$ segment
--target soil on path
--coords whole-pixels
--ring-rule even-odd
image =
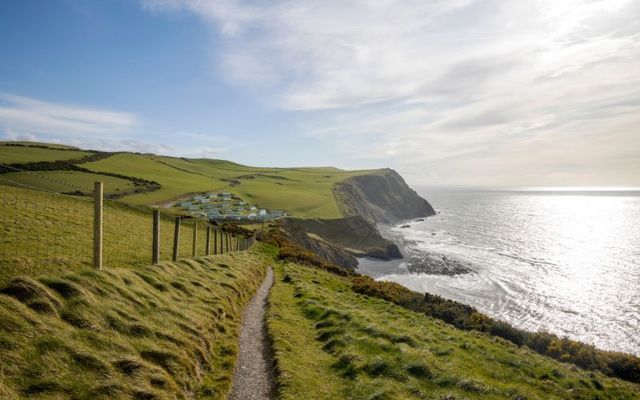
[[[265,279],[244,312],[240,336],[240,352],[234,372],[233,385],[229,400],[268,400],[274,398],[275,390],[273,371],[273,356],[266,326],[265,313],[269,292],[274,280],[272,268],[269,266]]]

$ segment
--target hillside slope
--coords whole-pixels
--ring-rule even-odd
[[[16,278],[0,288],[0,398],[10,400],[33,398],[62,399],[158,399],[225,398],[231,388],[231,378],[237,352],[237,338],[242,310],[262,280],[272,256],[264,246],[258,244],[252,250],[228,255],[207,257],[132,269],[123,268],[72,273],[60,277]]]
[[[388,169],[348,171],[330,167],[302,168],[274,168],[252,167],[222,160],[180,158],[150,154],[128,153],[110,153],[73,149],[62,149],[56,145],[2,142],[0,148],[0,173],[10,180],[51,190],[71,191],[55,183],[61,179],[85,192],[92,175],[97,180],[109,180],[106,195],[119,198],[130,203],[144,205],[170,205],[177,199],[191,193],[224,191],[233,193],[250,203],[266,209],[284,209],[291,215],[304,218],[336,218],[359,215],[372,223],[387,223],[401,219],[427,216],[433,213],[431,206],[410,189],[396,172]],[[19,172],[26,169],[31,172]]]
[[[269,306],[268,324],[273,340],[279,379],[279,394],[281,399],[491,399],[637,399],[640,394],[639,385],[607,377],[598,372],[583,371],[535,353],[525,347],[518,347],[502,339],[475,332],[462,331],[432,318],[393,305],[383,300],[355,293],[352,289],[349,280],[320,270],[289,263],[278,266]]]

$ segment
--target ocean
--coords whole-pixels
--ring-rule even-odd
[[[408,221],[394,226],[380,226],[381,232],[398,243],[406,258],[389,262],[361,259],[358,270],[375,278],[396,282],[416,291],[436,294],[471,305],[489,315],[530,331],[544,330],[596,345],[600,348],[640,355],[640,224],[640,190],[557,190],[544,189],[476,190],[428,187],[415,187],[416,191],[433,205],[438,214],[423,220]]]

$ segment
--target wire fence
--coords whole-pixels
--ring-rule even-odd
[[[47,188],[49,181],[47,175],[26,171],[32,174],[30,182],[39,182],[38,186],[28,185],[9,178],[10,174],[0,174],[0,279],[3,272],[19,273],[23,271],[57,269],[66,270],[78,267],[98,267],[94,248],[97,244],[96,211],[95,203],[97,199],[94,192],[92,197],[64,194]],[[233,235],[206,221],[157,211],[155,227],[153,210],[143,207],[138,207],[106,199],[101,210],[101,242],[99,247],[103,265],[109,267],[142,266],[154,262],[246,250],[253,242],[253,238]],[[87,188],[64,182],[70,192],[87,193]],[[157,249],[154,257],[154,242]]]

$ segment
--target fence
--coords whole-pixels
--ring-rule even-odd
[[[154,264],[164,260],[177,260],[181,258],[240,251],[250,248],[255,238],[231,234],[208,222],[148,209],[103,199],[103,185],[97,182],[95,189],[69,184],[70,192],[87,194],[92,197],[66,194],[46,189],[46,184],[35,186],[27,185],[11,179],[5,175],[0,175],[0,274],[12,270],[16,273],[26,270],[41,269],[43,273],[52,268],[63,269],[77,266],[116,267]],[[34,173],[46,183],[47,176]]]

